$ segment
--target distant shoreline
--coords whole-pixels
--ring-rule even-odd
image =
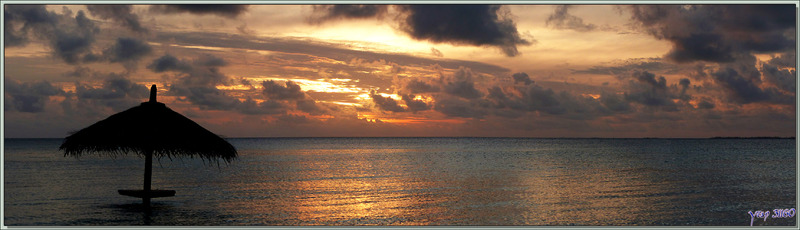
[[[794,139],[797,137],[770,137],[766,136],[768,137],[712,137],[707,139]]]

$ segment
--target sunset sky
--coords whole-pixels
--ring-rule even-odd
[[[158,85],[159,101],[216,133],[228,137],[409,136],[610,137],[796,136],[796,5],[342,5],[4,5],[4,120],[6,137],[61,137],[147,100],[150,84]]]

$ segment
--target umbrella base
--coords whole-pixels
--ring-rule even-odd
[[[145,190],[118,190],[118,194],[122,195],[140,198],[148,198],[167,197],[171,197],[175,195],[175,190],[151,190],[148,192],[143,191]]]

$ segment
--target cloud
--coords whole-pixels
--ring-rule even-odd
[[[371,90],[369,95],[372,100],[373,103],[380,109],[384,111],[399,112],[404,112],[405,110],[404,108],[399,105],[398,105],[397,101],[390,97],[384,97],[380,95],[376,94],[375,90]]]
[[[7,36],[4,44],[6,47],[13,46],[23,46],[29,43],[32,38],[37,38],[46,42],[54,56],[69,64],[78,64],[86,62],[94,62],[102,59],[96,54],[92,53],[92,46],[95,41],[95,37],[100,31],[93,21],[86,17],[84,11],[79,11],[74,18],[70,16],[72,13],[58,14],[51,11],[47,11],[44,5],[7,5],[4,11],[4,23],[6,30],[3,34]],[[17,27],[21,29],[16,30]]]
[[[413,94],[439,92],[440,90],[439,86],[437,85],[431,84],[425,81],[415,78],[410,78],[409,80],[405,81],[404,85],[402,86],[401,91]]]
[[[697,103],[699,104],[697,105],[698,109],[711,109],[715,108],[715,105],[711,102],[705,99],[703,99]]]
[[[261,85],[263,88],[261,92],[264,96],[270,100],[293,102],[297,110],[308,113],[312,115],[320,115],[328,111],[317,103],[315,100],[302,91],[301,87],[292,81],[286,81],[283,86],[277,82],[272,80],[262,81]]]
[[[431,54],[437,57],[442,57],[444,56],[442,52],[437,49],[436,49],[432,47],[431,50]]]
[[[393,6],[400,12],[394,17],[400,30],[417,40],[424,40],[436,43],[447,43],[455,45],[490,46],[500,48],[507,56],[512,57],[519,54],[517,45],[529,45],[533,43],[521,37],[509,12],[496,5],[397,5]],[[308,21],[315,24],[334,19],[352,19],[381,18],[387,14],[389,6],[385,5],[325,5],[323,6],[314,6],[312,15]],[[438,56],[434,50],[433,54]]]
[[[573,70],[572,73],[606,75],[619,75],[633,72],[634,71],[648,71],[650,72],[663,71],[667,73],[676,73],[681,71],[681,67],[678,65],[669,63],[664,61],[660,58],[634,58],[626,60],[622,63],[614,63],[609,66],[594,66],[587,69],[577,70]]]
[[[273,51],[284,53],[307,54],[313,53],[315,57],[335,59],[344,62],[351,62],[355,57],[367,62],[383,61],[403,66],[426,67],[432,65],[438,65],[444,68],[457,69],[463,66],[479,72],[496,74],[508,72],[508,69],[500,66],[478,62],[470,61],[446,59],[431,59],[402,54],[373,52],[357,50],[325,41],[304,40],[285,38],[267,38],[263,37],[255,39],[250,37],[233,34],[229,34],[202,32],[159,32],[153,41],[158,42],[171,42],[177,45],[194,46],[209,46],[213,47]],[[302,57],[302,60],[311,60],[310,56],[304,55],[285,55],[289,57],[296,58]]]
[[[325,108],[316,103],[316,102],[313,98],[307,97],[306,98],[299,100],[295,100],[295,105],[297,109],[303,112],[309,113],[311,115],[320,115],[324,114],[329,111]]]
[[[228,64],[222,59],[212,55],[203,55],[193,60],[181,60],[171,55],[167,54],[152,61],[147,67],[154,72],[160,73],[165,72],[175,72],[177,78],[169,87],[169,93],[178,96],[185,96],[187,101],[199,106],[203,109],[220,110],[230,110],[235,108],[240,104],[240,100],[226,94],[215,87],[220,84],[225,85],[231,81],[231,78],[220,72],[219,68]]]
[[[53,12],[47,11],[44,5],[9,5],[4,7],[4,46],[7,47],[21,46],[25,45],[30,41],[29,37],[29,33],[45,33],[48,28],[51,28],[59,22],[59,16]],[[20,25],[18,31],[16,25]]]
[[[531,85],[524,93],[521,106],[526,110],[531,111],[543,111],[550,114],[563,114],[567,112],[567,109],[564,107],[559,99],[557,99],[557,96],[564,96],[567,94],[562,91],[562,93],[557,95],[555,93],[552,89],[546,89],[541,87],[537,85]],[[512,106],[512,108],[519,108],[517,104],[517,106]]]
[[[786,53],[781,56],[773,59],[761,65],[760,70],[763,74],[765,81],[770,83],[782,90],[787,91],[792,93],[796,93],[796,78],[797,74],[796,69],[789,67],[794,67],[795,63],[794,56],[796,54],[790,53]]]
[[[262,102],[257,102],[249,97],[238,106],[238,111],[244,114],[252,115],[269,114],[282,114],[286,113],[288,108],[285,104],[278,101],[271,100],[267,100]]]
[[[757,102],[762,102],[782,104],[794,104],[795,100],[794,96],[782,94],[772,87],[763,89],[758,86],[754,81],[744,76],[738,71],[730,67],[725,67],[711,74],[711,77],[721,86],[734,102],[743,104],[747,104]]]
[[[76,90],[76,97],[84,99],[119,99],[127,97],[136,98],[144,98],[149,96],[149,89],[145,86],[136,84],[120,75],[110,74],[108,78],[104,82],[102,88],[87,88],[81,85]]]
[[[487,115],[486,111],[475,106],[471,101],[456,97],[445,95],[441,95],[437,97],[435,105],[433,107],[434,110],[451,117],[474,118],[481,118]]]
[[[769,5],[758,5],[633,5],[628,7],[632,14],[631,18],[650,34],[659,39],[666,40],[673,44],[672,50],[665,55],[668,59],[681,63],[697,61],[704,61],[720,63],[732,62],[740,56],[755,53],[777,52],[786,51],[794,48],[795,40],[795,5]]]
[[[261,89],[255,88],[252,82],[242,78],[238,79],[233,79],[220,71],[220,68],[230,64],[225,59],[212,55],[205,54],[193,59],[180,59],[174,56],[167,54],[153,60],[146,68],[158,73],[173,73],[171,77],[175,79],[169,87],[168,95],[179,96],[179,100],[187,101],[203,109],[210,110],[235,111],[247,115],[270,114],[285,114],[293,110],[307,113],[313,115],[321,115],[329,112],[329,108],[319,104],[312,98],[302,91],[301,87],[292,81],[281,82],[270,80],[260,82]],[[230,85],[240,83],[249,89],[237,90],[234,95],[227,91],[218,89],[217,85]],[[240,101],[239,97],[246,98]]]
[[[331,20],[340,19],[357,19],[381,17],[388,12],[388,5],[317,5],[313,7],[313,13],[311,17],[308,18],[309,22],[316,24]]]
[[[82,62],[92,62],[97,60],[96,55],[92,53],[91,47],[95,40],[95,34],[99,33],[99,28],[89,19],[85,15],[83,11],[79,11],[75,18],[75,26],[62,29],[60,25],[55,28],[55,36],[49,35],[51,46],[55,55],[64,61],[69,64],[76,64]]]
[[[624,113],[633,111],[628,101],[621,96],[616,94],[602,93],[600,99],[601,104],[607,109],[612,112],[619,113]]]
[[[466,68],[460,68],[452,75],[444,75],[440,76],[441,87],[445,93],[456,96],[469,99],[472,98],[477,98],[482,96],[482,93],[476,89],[473,77],[474,73],[470,69]]]
[[[45,103],[49,100],[50,96],[65,95],[65,92],[55,87],[49,81],[30,82],[20,82],[6,77],[4,81],[5,101],[4,111],[16,111],[30,113],[39,113],[44,112]]]
[[[224,17],[233,18],[237,17],[244,13],[248,11],[249,5],[225,5],[203,4],[181,4],[179,5],[154,5],[149,7],[150,11],[173,14],[178,13],[189,13],[193,14],[202,15],[210,14]]]
[[[185,96],[187,100],[193,104],[200,106],[201,109],[214,110],[231,110],[235,108],[240,104],[239,100],[214,87],[208,86],[197,86],[173,84],[169,89],[172,94]]]
[[[145,28],[143,28],[139,21],[139,17],[132,12],[132,5],[86,5],[86,7],[93,16],[108,20],[109,19],[118,23],[131,30],[135,32],[142,33],[146,33],[149,31]]]
[[[555,11],[548,18],[546,22],[547,26],[552,26],[557,29],[569,29],[581,32],[585,32],[594,30],[598,27],[596,25],[589,23],[584,23],[582,19],[568,13],[568,9],[572,5],[561,5],[556,7]]]
[[[285,81],[285,87],[272,80],[262,81],[263,88],[262,93],[268,98],[276,100],[299,100],[305,98],[305,94],[301,91],[301,87],[295,83],[291,81]]]
[[[88,67],[80,66],[76,66],[73,70],[62,74],[62,76],[67,77],[83,78],[84,77],[92,77],[96,75],[96,73],[89,68]]]
[[[657,77],[653,74],[646,71],[637,71],[632,74],[628,84],[628,90],[625,94],[625,99],[630,102],[633,102],[652,107],[663,107],[674,112],[676,109],[675,105],[671,99],[677,98],[666,85],[666,79],[662,76]]]
[[[153,61],[146,67],[156,73],[160,73],[168,71],[173,71],[186,72],[191,70],[193,68],[189,64],[184,62],[169,54],[167,54]]]
[[[526,73],[522,72],[520,72],[512,75],[512,77],[514,81],[515,84],[520,83],[524,84],[525,85],[529,85],[533,82]]]
[[[140,40],[133,38],[121,37],[117,39],[116,43],[112,46],[103,51],[103,55],[111,62],[120,62],[124,63],[127,69],[135,69],[136,65],[140,59],[152,52],[152,48],[147,43]]]
[[[405,14],[405,18],[400,20],[400,28],[414,39],[430,41],[436,43],[447,43],[458,45],[491,46],[500,48],[507,56],[512,57],[519,54],[517,45],[530,45],[531,41],[522,38],[517,29],[515,23],[510,17],[509,13],[501,10],[501,6],[493,5],[400,5],[399,10]]]
[[[105,76],[104,84],[99,88],[95,88],[79,84],[76,83],[76,88],[75,95],[78,100],[90,100],[92,104],[97,104],[112,108],[116,111],[120,111],[136,105],[144,101],[143,98],[149,97],[149,88],[143,85],[135,84],[123,75],[114,73],[110,73]]]
[[[635,111],[624,98],[615,94],[605,94],[600,98],[577,94],[565,91],[557,91],[537,84],[524,72],[516,73],[509,76],[514,82],[510,84],[506,81],[481,82],[480,87],[475,81],[477,76],[467,68],[459,68],[455,73],[448,75],[440,75],[439,79],[413,78],[407,78],[394,82],[400,86],[398,91],[406,105],[406,111],[422,111],[426,109],[432,109],[447,116],[470,118],[481,118],[487,115],[492,115],[505,118],[515,118],[527,115],[534,116],[557,116],[568,119],[577,120],[589,120],[618,113],[627,113]],[[400,111],[398,103],[388,98],[381,98],[375,104],[383,104],[383,110],[389,110]],[[427,103],[421,100],[411,101],[415,93],[431,100]],[[647,78],[643,78],[643,82],[649,82]]]
[[[415,113],[421,111],[425,111],[430,109],[430,106],[425,102],[421,100],[416,100],[414,96],[412,95],[402,95],[401,97],[404,102],[406,103],[408,110]]]

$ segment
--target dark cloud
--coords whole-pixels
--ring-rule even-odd
[[[83,11],[79,11],[75,18],[75,28],[55,29],[55,36],[49,36],[51,47],[55,55],[69,64],[75,64],[83,62],[91,62],[97,59],[91,51],[91,47],[95,40],[95,34],[99,33],[99,28],[89,19],[85,15]],[[59,25],[57,28],[61,28]]]
[[[763,4],[759,5],[636,5],[628,7],[632,14],[632,19],[637,22],[650,34],[659,39],[670,41],[673,45],[672,49],[665,57],[677,62],[707,61],[720,63],[733,62],[740,56],[754,53],[779,52],[794,48],[795,40],[794,36],[795,26],[795,5],[771,5]]]
[[[234,18],[248,11],[249,5],[225,5],[203,4],[181,4],[179,5],[154,5],[150,7],[151,11],[163,13],[188,13],[200,15],[211,14],[230,18]]]
[[[647,71],[652,72],[659,71],[663,71],[667,73],[676,73],[680,71],[680,66],[664,62],[659,58],[648,58],[644,59],[631,59],[627,60],[623,63],[614,64],[610,66],[594,66],[587,69],[579,70],[573,70],[572,73],[587,74],[610,75],[619,75],[629,73],[635,71]]]
[[[186,72],[192,69],[191,65],[187,63],[182,61],[175,57],[169,54],[167,54],[153,61],[146,67],[154,72],[159,73],[169,71],[173,71]]]
[[[679,81],[680,90],[679,99],[684,100],[682,101],[687,101],[691,99],[691,96],[687,94],[687,89],[689,89],[691,84],[691,81],[687,78],[681,78]]]
[[[510,77],[515,80],[513,85],[501,82],[490,83],[485,89],[477,89],[475,82],[476,75],[467,68],[461,68],[451,75],[441,75],[439,79],[409,78],[397,82],[401,87],[398,92],[406,103],[407,111],[427,109],[432,109],[448,116],[472,118],[480,118],[487,115],[492,115],[508,118],[516,118],[528,114],[541,112],[541,115],[554,115],[573,120],[586,120],[618,113],[627,113],[633,111],[628,101],[617,95],[604,95],[601,101],[596,98],[584,95],[578,95],[565,91],[556,91],[551,88],[544,87],[533,82],[526,73],[515,73]],[[413,95],[412,91],[434,100],[430,104],[422,101],[411,101]],[[395,107],[396,101],[377,101],[384,104],[384,110],[391,108],[399,109]],[[655,84],[662,88],[667,89],[665,81],[661,87],[656,80]],[[646,78],[642,78],[642,82],[651,82]]]
[[[488,93],[486,97],[489,102],[492,103],[494,108],[505,108],[509,106],[508,103],[510,99],[509,98],[502,89],[502,88],[498,86],[494,86],[487,89]]]
[[[431,84],[425,81],[416,78],[412,78],[405,82],[403,86],[401,91],[402,91],[413,94],[438,92],[441,90],[440,89],[438,85]]]
[[[487,115],[486,111],[476,106],[471,101],[461,98],[444,95],[440,95],[442,96],[437,97],[435,105],[433,107],[434,110],[451,117],[476,118],[481,118]]]
[[[275,51],[285,53],[313,53],[318,57],[328,58],[345,62],[350,62],[356,58],[365,62],[383,61],[393,63],[402,66],[426,67],[432,65],[439,65],[443,68],[457,69],[463,66],[482,73],[499,74],[506,73],[508,69],[500,66],[471,61],[443,59],[430,59],[400,54],[381,53],[358,50],[323,41],[313,41],[282,38],[260,38],[256,39],[244,36],[218,33],[196,32],[159,32],[154,40],[158,42],[171,42],[177,45],[200,46],[209,46],[225,48],[235,48],[255,50]],[[291,55],[295,58],[302,57],[308,60],[308,55]],[[362,81],[369,79],[365,77]]]
[[[79,78],[90,77],[95,76],[95,72],[90,69],[90,68],[82,66],[76,66],[72,71],[62,74],[62,76],[67,77],[72,77]]]
[[[795,66],[794,54],[787,53],[780,57],[774,58],[766,63],[763,63],[760,69],[763,74],[765,81],[770,83],[782,90],[787,91],[792,93],[796,93],[796,79],[797,73],[795,68],[789,68]]]
[[[301,87],[292,81],[286,81],[283,86],[277,82],[272,80],[271,80],[261,82],[263,88],[261,92],[264,96],[270,100],[280,101],[293,102],[297,110],[308,113],[312,115],[321,115],[329,111],[327,108],[319,104],[312,98],[302,91]]]
[[[711,102],[705,99],[702,100],[697,103],[697,108],[700,109],[711,109],[715,108],[715,105]]]
[[[628,81],[627,90],[624,97],[627,101],[637,103],[651,107],[659,107],[667,111],[677,111],[678,109],[676,104],[671,100],[678,98],[678,94],[667,87],[666,80],[663,76],[656,77],[655,74],[644,71],[635,71],[630,77],[632,78]]]
[[[64,95],[65,92],[55,87],[49,81],[29,82],[19,82],[6,77],[4,81],[5,101],[4,111],[15,111],[31,113],[37,113],[44,112],[45,105],[49,100],[49,96]]]
[[[732,47],[724,45],[722,38],[722,36],[715,34],[692,34],[685,37],[678,37],[673,39],[673,41],[676,45],[671,52],[666,55],[667,58],[676,61],[680,63],[698,60],[714,62],[730,62],[734,60]]]
[[[133,38],[121,37],[117,39],[116,43],[112,46],[103,51],[103,55],[111,62],[120,62],[125,63],[126,69],[135,69],[137,64],[139,60],[152,52],[152,48],[147,43],[140,40]]]
[[[430,109],[430,106],[425,102],[421,100],[416,100],[414,96],[412,95],[402,95],[401,97],[404,102],[406,103],[408,110],[415,113],[421,111],[425,111]]]
[[[284,124],[294,125],[299,124],[308,124],[313,123],[316,121],[314,120],[302,115],[286,114],[279,116],[278,119],[280,121]]]
[[[142,27],[139,21],[139,17],[132,12],[132,5],[85,5],[91,14],[93,16],[108,20],[109,19],[118,23],[131,30],[135,32],[142,33],[147,33],[147,29]]]
[[[242,103],[237,99],[216,88],[217,85],[227,85],[232,81],[229,77],[222,73],[219,68],[228,64],[222,59],[212,55],[203,55],[193,60],[181,60],[171,55],[167,54],[152,61],[146,68],[158,73],[169,72],[174,72],[177,79],[169,86],[169,93],[176,96],[184,96],[185,100],[200,106],[201,109],[220,110],[231,110],[236,108]]]
[[[682,88],[686,89],[684,88],[690,87],[688,86],[692,83],[691,82],[688,78],[683,78],[679,80],[679,84]]]
[[[329,110],[316,103],[314,99],[305,94],[297,83],[288,81],[283,84],[271,80],[260,82],[263,89],[259,92],[249,92],[253,95],[263,96],[265,100],[259,102],[250,97],[243,101],[238,100],[237,98],[217,89],[217,85],[227,85],[235,81],[221,72],[220,68],[228,65],[227,60],[211,55],[203,55],[193,60],[183,60],[170,55],[165,55],[154,60],[148,65],[148,69],[158,73],[171,72],[175,73],[177,78],[170,87],[169,91],[172,95],[185,97],[185,100],[197,105],[202,109],[238,111],[243,114],[284,114],[293,108],[314,115],[321,115]],[[249,91],[255,91],[252,83],[239,79],[238,81],[250,87]]]
[[[583,19],[575,16],[568,13],[568,8],[572,6],[569,5],[561,5],[556,7],[555,11],[547,18],[546,24],[553,27],[557,29],[569,29],[582,32],[591,31],[597,28],[597,26],[593,24],[589,23],[584,23]]]
[[[91,20],[87,18],[83,11],[79,11],[74,18],[67,15],[60,15],[51,11],[47,11],[44,5],[6,5],[4,11],[5,39],[4,46],[20,46],[25,45],[34,37],[46,41],[54,56],[69,64],[76,64],[84,62],[91,62],[99,60],[98,56],[92,53],[92,46],[95,41],[95,35],[99,33],[99,29]]]
[[[133,83],[128,79],[116,74],[110,74],[108,78],[104,82],[103,86],[100,88],[91,88],[80,85],[76,89],[76,96],[81,99],[97,99],[101,100],[114,99],[121,99],[126,97],[137,98],[142,98],[149,97],[149,90],[146,86]]]
[[[384,111],[399,112],[403,112],[406,110],[398,104],[397,101],[390,97],[384,97],[380,95],[376,94],[375,90],[371,90],[370,93],[370,97],[375,105],[380,109]]]
[[[521,83],[524,85],[529,85],[533,82],[526,73],[522,72],[518,73],[516,73],[512,75],[512,77],[514,81],[515,84],[520,83]]]
[[[79,101],[88,101],[87,103],[109,107],[116,111],[120,111],[136,105],[144,101],[144,98],[149,97],[149,88],[143,85],[135,84],[123,75],[114,73],[107,73],[103,85],[99,88],[95,88],[79,84],[76,84],[76,90],[75,94]]]
[[[238,106],[238,111],[244,114],[252,115],[267,114],[282,114],[286,113],[288,108],[285,104],[278,101],[271,100],[267,100],[262,102],[257,102],[249,97]]]
[[[482,93],[475,88],[474,77],[474,73],[469,69],[465,68],[461,68],[452,75],[440,76],[440,81],[442,85],[443,92],[456,96],[469,99],[472,98],[477,98],[482,96]]]
[[[195,85],[197,86],[173,84],[169,90],[172,94],[183,96],[185,96],[187,101],[191,102],[192,104],[200,106],[201,109],[212,110],[232,110],[238,107],[240,103],[238,99],[229,95],[213,86],[203,86]]]
[[[219,68],[225,66],[226,62],[220,58],[212,55],[201,55],[200,57],[190,62],[183,60],[179,60],[173,67],[171,58],[162,56],[161,58],[155,60],[148,66],[152,66],[155,69],[159,68],[159,63],[164,63],[161,67],[166,68],[167,71],[176,71],[182,73],[182,77],[178,80],[181,85],[203,86],[208,87],[214,87],[218,84],[228,85],[231,80],[228,76],[220,72]]]
[[[278,100],[297,100],[304,99],[305,95],[302,91],[300,86],[295,83],[291,81],[286,81],[285,86],[281,86],[278,82],[271,80],[261,82],[263,87],[262,93],[266,96],[271,99]]]
[[[4,9],[4,46],[9,47],[26,45],[29,41],[29,33],[43,33],[57,24],[59,20],[59,16],[53,12],[47,11],[44,5],[7,5]],[[17,31],[16,26],[20,26]]]
[[[613,98],[611,97],[606,98],[612,106],[617,106],[621,108],[606,109],[603,104],[595,98],[575,95],[566,91],[561,91],[557,92],[550,88],[546,88],[533,82],[528,85],[516,84],[509,87],[501,87],[496,85],[488,88],[488,94],[484,97],[485,101],[489,102],[489,108],[493,108],[492,113],[498,116],[510,118],[514,118],[522,116],[530,112],[541,112],[548,115],[557,115],[564,118],[575,120],[585,120],[612,114],[616,112],[625,112],[629,108],[623,108],[625,103],[614,103]]]
[[[550,114],[562,114],[567,112],[567,110],[557,98],[557,96],[552,89],[546,89],[541,87],[537,85],[531,85],[527,90],[524,97],[522,99],[524,109],[531,111],[543,111]],[[559,94],[558,96],[562,96],[566,95],[565,93],[563,94]],[[517,106],[512,106],[513,108]]]
[[[515,23],[506,12],[501,10],[501,6],[493,5],[404,5],[397,8],[405,14],[405,18],[400,21],[402,30],[407,33],[413,38],[419,40],[426,40],[437,43],[449,43],[457,45],[492,46],[500,48],[508,56],[512,57],[519,54],[517,45],[531,45],[530,41],[523,39],[517,30]]]
[[[782,104],[794,104],[795,102],[794,96],[782,94],[775,88],[767,88],[763,89],[759,87],[757,82],[740,73],[740,72],[730,67],[726,67],[711,74],[712,78],[720,85],[734,102],[744,104],[758,102],[762,102]]]
[[[627,100],[625,100],[621,95],[604,93],[600,96],[600,101],[604,107],[613,112],[619,113],[623,113],[632,111],[632,108]]]
[[[437,49],[436,49],[432,47],[431,50],[432,55],[436,56],[437,57],[442,57],[444,56],[442,52]]]
[[[317,5],[313,7],[313,15],[309,18],[309,22],[314,23],[321,23],[329,20],[340,19],[357,19],[381,17],[388,12],[388,5]]]
[[[299,100],[295,100],[295,105],[297,109],[303,112],[309,113],[311,115],[321,115],[328,111],[327,110],[318,104],[317,104],[315,100],[309,97],[307,97]]]

